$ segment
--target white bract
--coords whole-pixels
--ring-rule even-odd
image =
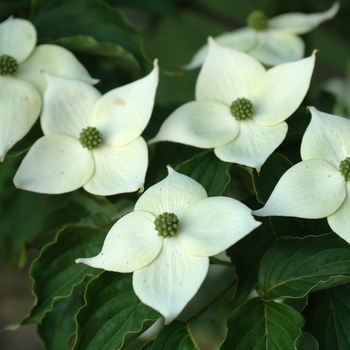
[[[252,216],[249,208],[234,199],[226,197],[212,197],[208,198],[205,190],[201,185],[189,177],[181,174],[168,167],[168,176],[162,181],[146,190],[137,202],[134,211],[121,218],[112,228],[107,235],[101,253],[95,257],[77,259],[76,263],[83,263],[96,268],[124,273],[133,272],[133,289],[142,302],[160,312],[165,318],[166,324],[174,320],[197,292],[207,274],[209,265],[209,256],[215,255],[225,250],[260,225]]]
[[[322,218],[326,216],[331,229],[350,244],[350,124],[350,120],[337,116],[320,112],[315,107],[310,107],[312,119],[303,137],[301,148],[302,161],[289,169],[280,179],[264,207],[253,212],[254,215],[263,216],[291,216],[305,218]]]
[[[237,163],[256,168],[258,171],[268,157],[280,144],[284,139],[287,132],[287,125],[284,121],[294,112],[301,103],[308,90],[315,61],[315,51],[310,57],[294,62],[282,64],[267,71],[258,61],[246,54],[218,44],[213,40],[209,38],[209,51],[196,83],[196,101],[189,102],[175,110],[162,125],[159,132],[150,142],[167,141],[177,142],[201,148],[213,148],[217,157],[223,161]]]
[[[37,37],[36,30],[28,20],[10,18],[0,24],[0,138],[0,162],[4,159],[7,152],[15,143],[25,136],[39,116],[42,104],[41,95],[45,88],[46,82],[40,71],[44,70],[54,74],[82,80],[88,83],[95,83],[86,70],[68,50],[55,45],[41,45],[35,48]]]
[[[248,20],[251,25],[228,33],[225,33],[215,38],[218,43],[231,48],[248,53],[250,55],[266,65],[272,66],[283,63],[299,60],[304,56],[304,41],[296,35],[307,33],[323,22],[334,17],[340,7],[337,1],[328,11],[320,13],[309,14],[295,13],[283,14],[270,19],[264,18],[264,14],[258,11],[252,13]],[[199,67],[204,61],[208,48],[206,44],[195,54],[192,60],[188,65],[184,66],[185,69],[193,69]]]
[[[112,90],[102,96],[99,91],[90,85],[78,80],[67,79],[46,74],[48,84],[44,96],[44,105],[40,123],[45,136],[35,142],[22,162],[14,178],[14,183],[16,187],[34,192],[56,194],[72,191],[84,186],[85,190],[96,195],[110,195],[142,189],[148,164],[148,150],[144,139],[140,136],[147,125],[153,109],[155,94],[158,82],[158,66],[155,60],[154,68],[150,74],[139,80],[124,86]]]

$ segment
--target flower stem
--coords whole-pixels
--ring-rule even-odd
[[[193,316],[189,318],[186,322],[191,324],[192,323],[193,323],[201,316],[212,306],[228,292],[228,291],[234,287],[237,282],[238,281],[234,281],[231,283],[226,287],[215,297],[205,306],[201,309]]]

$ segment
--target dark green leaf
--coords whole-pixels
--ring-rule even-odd
[[[150,152],[153,153],[149,166],[147,173],[146,183],[145,188],[146,188],[164,179],[167,175],[167,170],[166,166],[169,165],[174,168],[179,164],[192,157],[198,153],[198,148],[193,147],[176,143],[166,142],[161,142],[150,146]]]
[[[101,343],[104,350],[111,350],[120,349],[128,344],[136,338],[152,325],[160,316],[158,312],[141,303],[133,291],[132,282],[132,274],[121,274],[113,272],[104,272],[88,284],[85,298],[86,304],[77,315],[77,322],[78,326],[77,339],[74,350],[90,350],[101,349]]]
[[[219,350],[240,350],[253,349],[257,350],[292,349],[296,349],[295,343],[301,333],[301,329],[304,324],[304,320],[302,316],[290,306],[274,302],[265,302],[257,298],[250,300],[236,309],[230,317],[227,324],[228,330],[227,337],[221,346]]]
[[[350,280],[350,246],[343,240],[334,234],[318,236],[308,236],[303,238],[295,237],[288,237],[279,239],[268,251],[262,259],[259,273],[258,282],[260,290],[265,300],[269,300],[279,298],[298,298],[306,296],[310,292],[327,288],[346,283]]]
[[[66,350],[71,348],[71,340],[76,331],[75,315],[84,304],[84,292],[86,284],[84,283],[76,287],[70,297],[59,300],[50,312],[46,313],[42,321],[38,326],[37,330],[39,336],[43,342],[46,350]]]
[[[143,39],[141,33],[127,22],[122,12],[111,8],[108,4],[101,0],[78,0],[72,1],[52,0],[50,1],[43,1],[38,8],[33,21],[38,31],[39,36],[39,40],[53,42],[61,38],[67,38],[79,35],[88,36],[105,45],[109,42],[117,45],[130,53],[130,57],[133,56],[132,62],[134,65],[136,59],[144,70],[149,70],[150,66],[145,58],[142,47]]]
[[[120,58],[130,62],[136,68],[138,68],[138,63],[133,55],[118,44],[111,42],[100,42],[96,40],[90,36],[79,35],[70,37],[60,38],[52,43],[63,46],[67,49],[84,53],[103,56],[114,57]]]
[[[293,164],[283,155],[277,153],[273,153],[266,161],[262,167],[259,175],[255,170],[253,176],[253,182],[255,190],[256,190],[257,198],[261,203],[266,203],[267,200],[281,177]]]
[[[302,237],[310,235],[318,235],[328,233],[332,232],[331,231],[326,218],[320,219],[307,219],[292,217],[283,217],[275,216],[269,218],[273,229],[277,237],[291,236],[296,237]]]
[[[319,345],[317,341],[311,334],[306,332],[302,332],[301,336],[297,339],[297,347],[295,347],[299,350],[319,350]]]
[[[269,249],[276,238],[270,225],[268,219],[263,219],[263,224],[227,250],[228,255],[235,266],[236,273],[238,280],[238,284],[236,294],[232,300],[221,307],[217,314],[219,316],[231,311],[247,300],[247,298],[256,285],[258,277],[258,273],[261,260],[266,251]]]
[[[320,349],[324,349],[328,350],[339,349],[343,350],[350,349],[350,284],[339,286],[323,291],[316,292],[311,294],[309,300],[309,306],[306,312],[306,322],[307,330],[316,338],[320,345]]]
[[[208,194],[208,196],[219,196],[227,193],[229,185],[231,179],[229,174],[230,164],[223,162],[219,159],[216,156],[212,150],[206,151],[194,156],[193,158],[182,163],[176,166],[175,170],[190,177],[198,182],[204,187]]]
[[[172,350],[176,349],[187,350],[194,350],[199,349],[192,338],[188,325],[186,323],[179,321],[173,321],[160,332],[155,340],[145,348],[143,349],[152,350]]]
[[[62,298],[70,296],[74,287],[82,282],[86,274],[96,275],[102,271],[91,268],[84,264],[76,264],[75,259],[82,257],[91,257],[96,255],[100,252],[107,230],[94,227],[69,227],[58,233],[56,241],[45,246],[37,260],[34,261],[30,273],[34,283],[33,292],[37,299],[35,306],[32,309],[29,316],[22,321],[22,324],[33,323],[39,323],[46,312],[52,309],[55,302]]]

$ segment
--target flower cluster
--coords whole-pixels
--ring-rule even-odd
[[[291,167],[281,178],[263,208],[254,211],[235,199],[223,196],[208,197],[203,185],[168,166],[168,177],[148,187],[135,203],[134,210],[117,220],[107,235],[100,253],[93,257],[77,257],[76,262],[100,269],[122,273],[133,273],[133,290],[143,303],[160,312],[168,323],[174,321],[198,291],[208,272],[210,257],[223,252],[261,225],[253,216],[292,216],[306,218],[327,218],[330,228],[350,244],[350,120],[321,112],[309,106],[312,118],[301,143],[301,162]],[[62,194],[82,188],[93,195],[107,196],[144,190],[148,163],[148,146],[143,133],[151,119],[159,77],[158,59],[154,60],[153,69],[140,79],[103,94],[93,86],[96,82],[72,53],[62,47],[48,44],[36,46],[37,31],[29,21],[10,17],[0,25],[0,162],[13,145],[26,135],[39,117],[43,136],[35,141],[23,159],[13,178],[15,188],[46,194]],[[308,32],[337,13],[340,4],[335,3],[328,11],[316,14],[288,14],[269,19],[261,12],[255,12],[248,17],[248,27],[235,32],[208,39],[208,44],[197,53],[187,68],[202,66],[196,82],[195,100],[184,104],[171,113],[148,144],[158,144],[165,141],[174,142],[205,149],[213,149],[217,162],[237,163],[258,174],[268,158],[284,141],[288,130],[287,120],[299,107],[308,92],[316,60],[316,50],[304,58],[304,43],[295,35]],[[263,64],[275,67],[266,69]]]

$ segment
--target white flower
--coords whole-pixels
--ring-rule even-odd
[[[112,227],[105,240],[101,253],[97,257],[76,259],[76,263],[83,263],[96,268],[125,273],[133,271],[133,289],[142,302],[160,312],[168,323],[175,319],[198,290],[207,274],[209,263],[209,256],[215,255],[225,250],[260,225],[252,216],[249,208],[234,199],[226,197],[208,197],[203,187],[195,181],[187,176],[180,174],[168,166],[168,176],[162,181],[151,187],[140,197],[135,206],[135,210],[122,218]]]
[[[331,229],[350,244],[350,124],[350,120],[321,112],[313,107],[309,107],[313,118],[303,137],[301,148],[302,161],[289,169],[280,179],[264,207],[253,212],[254,215],[263,216],[292,216],[304,218],[322,218],[326,216]]]
[[[91,193],[99,195],[110,195],[125,192],[130,192],[142,189],[148,162],[148,150],[144,139],[140,136],[149,121],[152,112],[158,80],[158,66],[155,60],[153,71],[144,78],[119,88],[114,89],[102,96],[98,90],[82,81],[47,75],[48,85],[44,95],[44,106],[41,118],[41,125],[45,136],[36,141],[22,162],[14,178],[15,187],[35,192],[55,194],[68,192],[84,186],[85,190]]]
[[[95,83],[86,70],[68,50],[55,45],[42,45],[35,48],[37,37],[35,28],[28,20],[10,18],[0,24],[0,130],[0,162],[4,159],[7,152],[15,143],[25,136],[39,116],[42,102],[40,94],[45,88],[45,78],[41,75],[42,70],[55,74],[78,79],[91,83]]]
[[[337,1],[328,11],[321,13],[308,14],[296,13],[283,14],[270,19],[264,18],[264,14],[258,11],[252,13],[248,20],[251,26],[245,27],[229,33],[225,33],[215,38],[218,43],[243,52],[247,53],[264,64],[271,66],[287,62],[295,61],[301,59],[304,55],[304,42],[297,35],[309,32],[323,22],[334,17],[340,7]],[[193,69],[199,67],[204,61],[208,47],[206,44],[195,54],[192,60],[188,65],[184,66],[185,69]],[[254,25],[257,21],[257,26]]]
[[[308,89],[315,62],[315,53],[309,57],[296,62],[282,64],[267,71],[258,61],[246,54],[217,44],[213,39],[209,39],[209,51],[198,78],[196,86],[196,101],[187,103],[175,110],[163,124],[158,134],[149,142],[168,141],[178,142],[201,148],[214,148],[216,156],[224,161],[238,163],[259,169],[268,157],[280,144],[284,139],[287,132],[287,125],[284,121],[295,111],[302,101]]]

